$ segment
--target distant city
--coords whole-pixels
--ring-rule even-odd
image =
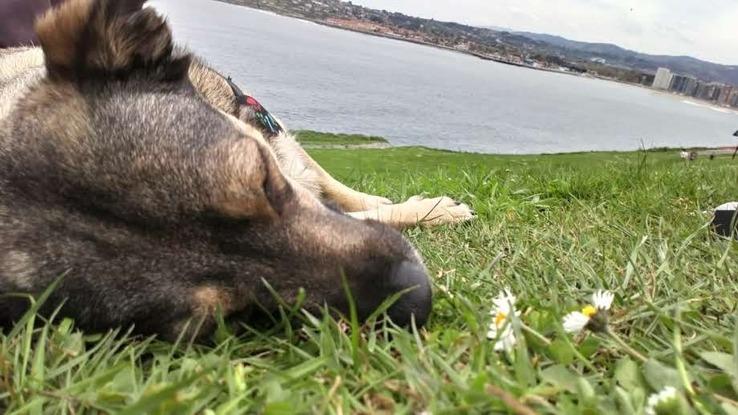
[[[540,70],[572,74],[650,87],[706,101],[713,105],[738,108],[738,73],[738,66],[722,65],[684,56],[666,56],[650,55],[628,50],[612,44],[579,42],[550,35],[471,26],[462,24],[408,16],[400,13],[368,8],[340,0],[218,0],[226,2],[274,12],[279,14],[311,21],[324,25],[362,33],[447,49],[506,64]]]
[[[667,68],[659,68],[656,73],[652,86],[654,89],[666,91],[702,100],[708,101],[721,106],[738,108],[738,87],[718,82],[705,82],[700,80],[693,76],[674,73]]]

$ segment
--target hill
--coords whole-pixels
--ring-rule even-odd
[[[731,84],[738,85],[738,65],[724,65],[700,60],[693,57],[685,56],[652,55],[629,50],[613,44],[603,43],[593,43],[574,41],[559,36],[526,32],[513,32],[524,37],[550,46],[552,50],[574,59],[584,59],[601,58],[612,64],[648,72],[653,72],[660,67],[667,67],[674,72],[691,75],[704,80],[721,82]]]
[[[494,27],[479,27],[410,16],[400,13],[368,8],[339,0],[218,0],[226,2],[269,11],[348,29],[468,52],[484,58],[539,68],[584,73],[594,76],[634,83],[651,84],[657,67],[666,67],[675,72],[693,76],[704,81],[714,81],[738,85],[738,67],[708,62],[685,56],[666,56],[650,55],[629,50],[611,44],[579,42],[552,35],[521,32]]]

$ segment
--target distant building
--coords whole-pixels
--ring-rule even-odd
[[[738,88],[734,87],[732,92],[728,100],[728,105],[738,108]]]
[[[698,86],[697,90],[695,94],[695,97],[699,99],[709,99],[710,93],[708,84],[703,82],[700,82]]]
[[[725,106],[729,106],[730,104],[730,99],[733,93],[736,88],[732,86],[725,85],[721,90],[721,92],[718,98],[718,104]]]
[[[673,74],[671,78],[671,81],[668,88],[669,91],[680,93],[684,83],[686,82],[685,77],[682,76],[677,74]]]
[[[689,77],[686,84],[684,92],[683,91],[684,95],[690,96],[694,97],[697,91],[697,89],[700,83],[700,81],[694,77]]]
[[[721,94],[723,88],[726,87],[724,84],[713,82],[709,83],[700,83],[697,89],[695,96],[696,98],[709,101],[718,101]]]
[[[655,77],[656,76],[645,73],[640,75],[639,84],[646,86],[651,86],[653,83]]]
[[[658,68],[652,86],[654,89],[668,90],[670,87],[673,75],[669,69],[665,68]]]
[[[673,74],[671,82],[669,88],[670,91],[684,95],[693,96],[697,89],[698,85],[698,81],[695,77],[684,75]]]
[[[670,91],[681,94],[686,94],[688,88],[689,82],[692,78],[688,76],[683,75],[673,74],[671,82],[669,88]]]
[[[712,96],[712,100],[716,102],[719,102],[720,98],[722,95],[724,90],[729,88],[729,86],[725,84],[720,83],[716,83],[715,89]]]
[[[738,86],[727,85],[719,82],[704,82],[691,75],[683,75],[672,73],[668,68],[658,68],[651,85],[655,89],[665,90],[674,93],[692,97],[702,100],[709,101],[724,106],[729,106],[738,108]]]

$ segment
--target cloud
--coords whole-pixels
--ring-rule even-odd
[[[506,27],[515,30],[529,31],[561,35],[575,40],[614,43],[627,48],[648,53],[695,56],[699,58],[726,64],[738,64],[738,44],[735,40],[735,26],[738,21],[738,0],[566,0],[353,0],[358,4],[443,20],[457,21],[476,25]]]

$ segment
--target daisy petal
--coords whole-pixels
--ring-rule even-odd
[[[509,289],[504,289],[493,301],[493,306],[490,313],[493,317],[493,319],[489,326],[487,337],[490,340],[494,341],[494,351],[510,351],[516,343],[516,339],[512,327],[512,322],[511,317],[519,315],[519,313],[515,308],[516,298]]]
[[[508,352],[512,351],[517,341],[512,329],[508,329],[509,334],[505,335],[498,340],[494,347],[494,351],[503,351],[503,350]]]
[[[494,347],[494,351],[510,351],[516,343],[516,339],[510,323],[509,322],[504,327],[500,329],[494,323],[490,325],[487,338],[495,342]]]
[[[586,327],[590,320],[590,318],[580,312],[571,312],[565,316],[563,320],[563,324],[564,330],[568,333],[577,333],[582,331]]]
[[[648,399],[647,404],[645,410],[645,415],[657,415],[657,409],[663,405],[668,403],[673,400],[677,398],[677,391],[674,387],[668,386],[659,392],[651,395]],[[662,410],[665,408],[661,408]]]
[[[496,314],[501,311],[510,316],[512,309],[513,311],[517,298],[506,287],[493,301],[494,306],[492,314]]]
[[[593,294],[592,298],[593,304],[597,309],[602,310],[608,310],[610,309],[614,299],[614,293],[604,290],[599,290]]]

